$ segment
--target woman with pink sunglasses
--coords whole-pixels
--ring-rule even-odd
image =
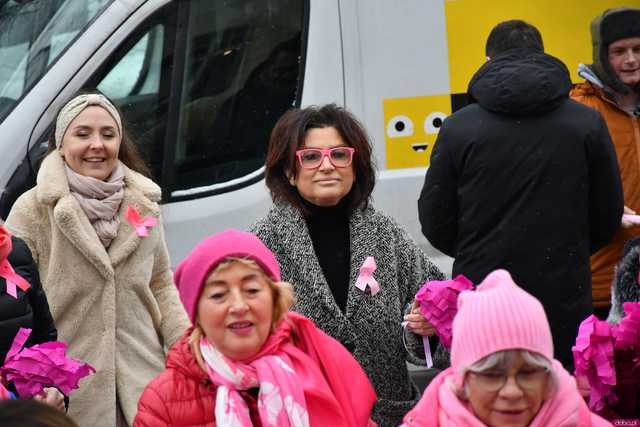
[[[409,379],[405,360],[416,362],[423,356],[421,336],[434,334],[433,328],[419,313],[413,299],[423,281],[442,279],[443,275],[402,228],[390,217],[372,207],[370,201],[375,182],[375,170],[371,156],[371,146],[364,128],[351,113],[332,104],[324,106],[290,110],[281,117],[272,131],[266,161],[266,183],[275,202],[268,215],[251,228],[275,254],[281,267],[283,280],[293,283],[296,299],[294,309],[312,319],[319,327],[342,343],[354,356],[365,370],[376,390],[378,397],[372,418],[382,426],[394,426],[400,423],[403,415],[416,403],[420,393]],[[403,320],[412,333],[407,333],[405,339],[407,346],[403,345]],[[404,314],[407,306],[412,306],[412,313]]]

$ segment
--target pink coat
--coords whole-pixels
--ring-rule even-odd
[[[449,387],[447,378],[453,378],[453,370],[449,368],[440,374],[432,381],[419,402],[404,418],[404,423],[402,427],[486,427],[483,423],[475,417],[468,405],[457,397]],[[562,427],[611,427],[612,425],[597,415],[590,412],[584,400],[578,392],[575,381],[558,361],[554,361],[553,366],[559,381],[558,391],[545,401],[537,415],[528,427],[543,427],[547,426]]]

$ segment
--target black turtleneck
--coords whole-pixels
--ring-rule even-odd
[[[334,298],[341,311],[345,313],[347,300],[350,276],[350,242],[349,217],[347,205],[344,201],[333,207],[321,207],[305,202],[310,214],[306,217],[306,221],[317,259],[332,292]]]

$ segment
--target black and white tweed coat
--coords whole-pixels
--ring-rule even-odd
[[[426,256],[412,239],[393,219],[371,207],[355,211],[350,218],[351,266],[346,314],[341,311],[335,301],[317,259],[305,220],[297,208],[287,203],[277,202],[265,217],[252,226],[251,230],[273,251],[279,261],[283,280],[291,282],[294,287],[296,299],[293,309],[312,319],[321,329],[341,342],[350,350],[368,375],[379,397],[372,418],[382,426],[397,426],[405,413],[417,403],[420,391],[410,382],[405,360],[416,363],[415,355],[422,355],[421,342],[415,334],[407,334],[408,347],[416,354],[408,354],[403,344],[402,322],[405,306],[412,301],[416,292],[426,280],[444,279],[444,275]],[[374,296],[355,287],[359,269],[367,256],[374,256],[377,266],[374,276],[380,284],[381,291]]]

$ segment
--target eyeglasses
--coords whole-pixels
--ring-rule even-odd
[[[332,165],[337,168],[348,167],[352,162],[355,149],[351,147],[336,147],[329,149],[320,149],[310,148],[297,150],[296,153],[300,166],[306,169],[315,169],[321,165],[325,157],[328,157]]]
[[[478,385],[488,392],[496,392],[502,389],[506,383],[509,376],[505,372],[493,371],[479,373],[477,372],[469,371],[469,373],[475,380]],[[515,381],[519,388],[523,390],[532,390],[542,386],[548,376],[549,372],[547,369],[540,368],[542,369],[535,369],[519,371],[515,375]]]

